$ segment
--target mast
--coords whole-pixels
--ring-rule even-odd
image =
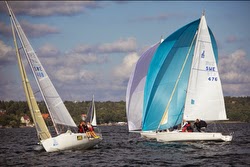
[[[160,43],[162,43],[164,41],[163,36],[161,34]]]
[[[25,94],[32,118],[35,124],[36,129],[38,138],[40,140],[44,140],[48,138],[51,138],[51,135],[43,119],[37,103],[33,92],[28,79],[27,76],[24,66],[22,62],[18,47],[15,34],[13,22],[14,22],[11,14],[10,9],[7,2],[5,1],[6,4],[9,11],[11,24],[12,31],[13,37],[18,63],[19,68]]]

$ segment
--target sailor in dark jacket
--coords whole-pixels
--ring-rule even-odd
[[[205,132],[205,130],[207,127],[207,123],[206,122],[202,120],[196,119],[196,123],[195,121],[194,126],[199,132]]]

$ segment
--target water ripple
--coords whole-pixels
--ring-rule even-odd
[[[0,129],[0,166],[75,166],[96,166],[100,167],[115,166],[135,166],[191,166],[226,166],[250,166],[250,131],[249,133],[250,123],[224,124],[229,131],[234,133],[233,141],[229,143],[223,142],[182,142],[160,143],[153,140],[149,141],[142,138],[141,139],[139,134],[133,133],[128,133],[127,126],[106,126],[100,127],[103,135],[103,142],[96,147],[89,150],[65,151],[48,153],[37,146],[36,132],[34,128],[24,128]]]

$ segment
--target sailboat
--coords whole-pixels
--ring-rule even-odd
[[[94,95],[93,95],[90,107],[89,108],[86,119],[86,122],[90,122],[92,126],[96,127],[97,126],[96,117],[96,110],[94,100]]]
[[[198,118],[207,121],[214,121],[227,120],[223,94],[217,65],[218,63],[218,55],[216,42],[212,32],[207,25],[204,12],[200,19],[194,21],[182,27],[169,36],[160,44],[151,60],[147,73],[144,89],[141,136],[148,138],[154,138],[158,141],[168,142],[171,141],[198,141],[202,140],[211,141],[232,141],[232,135],[224,135],[219,132],[207,132],[203,133],[197,132],[180,132],[180,130],[171,131],[172,127],[180,126],[184,120],[189,121],[194,121]],[[142,112],[137,109],[132,112]]]
[[[77,127],[74,121],[70,115],[63,102],[42,65],[23,30],[20,25],[8,3],[6,2],[10,17],[13,37],[21,76],[24,89],[26,97],[33,121],[35,125],[39,141],[39,142],[47,152],[51,152],[64,150],[85,149],[91,148],[99,143],[102,139],[101,134],[98,134],[100,137],[96,139],[89,139],[85,133],[77,133]],[[26,73],[19,50],[20,50],[16,39],[16,33],[18,36],[21,44],[21,48],[24,52],[27,60],[35,79],[48,110],[56,132],[56,136],[53,137],[48,129],[40,111],[33,92]]]

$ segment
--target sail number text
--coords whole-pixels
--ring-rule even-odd
[[[215,67],[207,66],[206,67],[206,71],[215,71]]]
[[[208,77],[208,80],[211,81],[217,81],[219,79],[216,77]]]
[[[213,66],[206,66],[206,71],[211,72],[216,72],[216,68]],[[208,81],[218,81],[218,77],[216,76],[209,76],[208,79]]]
[[[33,67],[35,72],[37,76],[41,78],[42,77],[44,77],[44,75],[41,67],[37,66],[39,67]]]

